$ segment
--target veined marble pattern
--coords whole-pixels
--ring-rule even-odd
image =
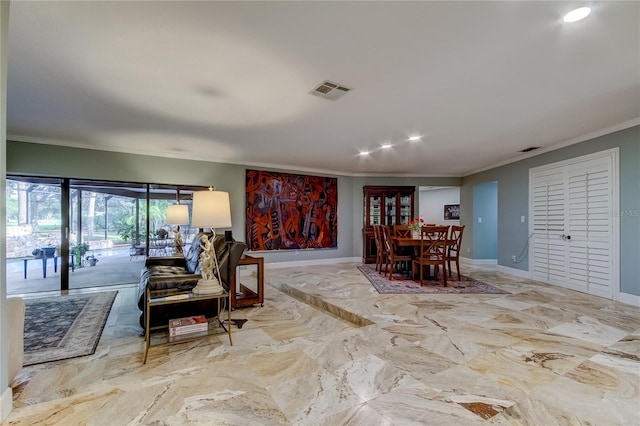
[[[24,368],[14,384],[14,408],[6,424],[113,425],[408,425],[413,424],[446,425],[504,424],[515,425],[640,425],[640,309],[607,300],[487,270],[466,270],[462,272],[506,290],[512,294],[379,295],[353,263],[265,270],[266,292],[265,306],[235,310],[232,317],[250,319],[240,330],[233,326],[233,347],[225,336],[151,349],[147,365],[142,364],[144,341],[140,336],[134,286],[121,288],[95,355]]]

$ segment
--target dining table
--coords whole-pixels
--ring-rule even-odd
[[[396,247],[414,247],[414,255],[418,257],[422,240],[420,235],[414,235],[410,236],[391,236],[391,240]],[[447,247],[455,243],[455,240],[446,239],[445,242],[445,246]],[[431,274],[431,267],[429,270],[427,280],[436,280],[435,276]]]
[[[422,240],[420,236],[392,236],[391,239],[394,244],[398,247],[414,247],[419,248]],[[444,243],[448,246],[454,244],[455,240],[446,239]]]

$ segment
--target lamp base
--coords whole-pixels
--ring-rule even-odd
[[[183,243],[182,236],[180,231],[180,227],[178,225],[177,230],[172,231],[174,232],[174,239],[175,255],[182,255],[183,253]]]
[[[221,294],[225,292],[224,288],[220,284],[218,279],[214,278],[215,279],[208,280],[200,279],[197,284],[192,291],[195,294]]]

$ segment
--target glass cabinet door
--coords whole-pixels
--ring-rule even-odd
[[[369,201],[370,208],[369,215],[369,225],[377,225],[381,224],[381,195],[371,195]]]
[[[396,224],[396,198],[395,194],[393,195],[385,195],[385,210],[386,220],[385,225],[392,226]]]
[[[411,219],[412,214],[411,207],[411,196],[407,195],[400,195],[400,225],[406,225]]]

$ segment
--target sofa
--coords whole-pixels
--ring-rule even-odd
[[[200,238],[204,235],[212,235],[200,232],[195,236],[191,245],[182,257],[148,257],[141,272],[138,293],[138,307],[142,312],[140,316],[140,324],[144,329],[145,319],[145,294],[148,286],[153,290],[177,288],[185,290],[190,290],[194,288],[201,277],[199,261],[201,251]],[[230,287],[230,280],[234,275],[235,269],[246,247],[245,242],[235,241],[227,242],[223,235],[216,235],[213,245],[218,261],[220,271],[215,273],[224,288],[228,291]],[[169,323],[169,319],[204,314],[209,316],[217,314],[217,300],[207,300],[171,305],[166,305],[155,307],[151,316],[151,327]]]

